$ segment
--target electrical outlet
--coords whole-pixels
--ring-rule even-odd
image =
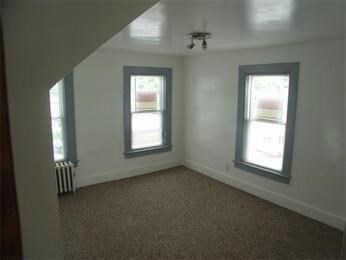
[[[230,167],[229,164],[226,164],[225,167],[225,171],[229,171]]]

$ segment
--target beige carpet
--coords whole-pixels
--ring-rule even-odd
[[[178,167],[167,170],[132,178],[95,185],[79,189],[75,195],[65,195],[59,198],[62,227],[62,233],[66,258],[103,258],[108,259],[149,258],[164,259],[171,258],[243,259],[256,259],[260,258],[273,259],[305,259],[336,258],[341,250],[342,232],[293,212],[238,190],[183,167]]]

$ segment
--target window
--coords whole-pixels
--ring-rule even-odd
[[[54,157],[55,162],[60,161],[70,161],[75,164],[77,164],[75,136],[74,109],[73,82],[73,76],[74,75],[70,74],[58,82],[51,88],[49,92],[50,100],[50,104],[51,120],[53,141]]]
[[[235,167],[268,177],[276,180],[288,183],[290,178],[290,172],[293,144],[295,117],[298,79],[299,63],[282,63],[278,64],[254,65],[239,66],[239,75],[238,110],[235,162]]]
[[[125,65],[124,70],[124,122],[125,144],[125,157],[127,158],[168,151],[171,151],[171,83],[172,73],[170,68],[131,67]]]

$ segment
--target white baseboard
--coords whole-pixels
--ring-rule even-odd
[[[273,203],[289,209],[303,215],[341,230],[345,228],[346,219],[341,216],[336,215],[328,212],[324,210],[305,203],[296,200],[275,192],[273,192],[260,186],[253,184],[232,176],[226,175],[225,173],[212,169],[201,164],[193,161],[188,160],[184,160],[182,164],[186,167],[196,171],[222,182],[261,198],[269,201]]]
[[[81,187],[111,181],[140,175],[157,171],[175,167],[182,165],[182,160],[175,160],[173,161],[166,161],[154,164],[148,164],[133,168],[119,170],[102,173],[95,174],[90,176],[80,177],[77,176],[76,185],[77,187]]]

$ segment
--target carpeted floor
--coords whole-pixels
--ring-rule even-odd
[[[66,259],[75,258],[104,258],[109,259],[148,258],[173,259],[177,258],[238,259],[305,259],[336,258],[340,252],[342,232],[293,212],[248,194],[183,167],[178,167],[167,170],[132,178],[95,185],[79,189],[75,195],[65,195],[59,198],[65,255]]]

